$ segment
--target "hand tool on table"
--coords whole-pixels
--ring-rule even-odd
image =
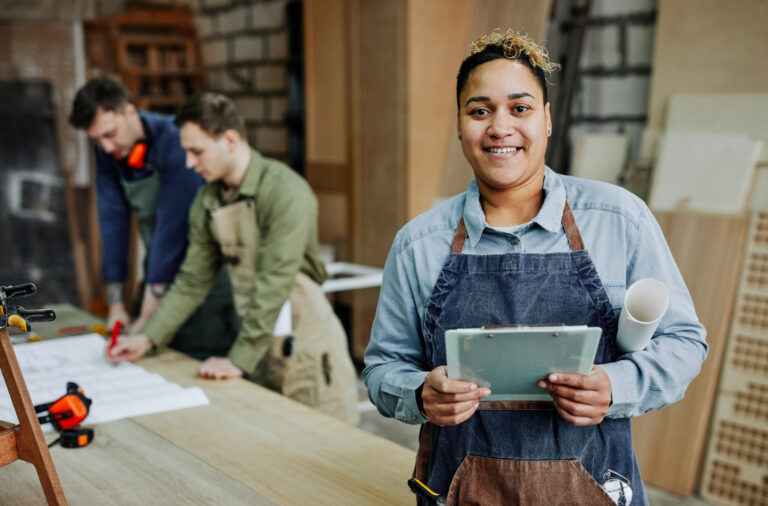
[[[56,315],[54,311],[45,309],[35,310],[29,310],[17,305],[11,305],[7,302],[12,299],[30,296],[35,294],[37,290],[33,282],[19,285],[0,286],[0,328],[4,328],[9,326],[18,328],[27,333],[31,328],[28,322],[38,322],[53,321]]]

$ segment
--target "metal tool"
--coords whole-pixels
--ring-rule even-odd
[[[29,310],[17,305],[12,305],[7,302],[13,299],[34,295],[37,291],[36,287],[32,282],[19,285],[0,286],[0,328],[4,328],[9,326],[18,328],[27,333],[31,328],[28,322],[38,322],[53,321],[56,316],[54,311],[45,309],[35,310]]]
[[[432,490],[419,480],[415,478],[408,479],[408,484],[412,492],[413,492],[422,500],[423,504],[442,506],[446,505],[446,498]]]

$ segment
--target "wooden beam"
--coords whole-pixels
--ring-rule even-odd
[[[17,427],[5,422],[0,422],[0,467],[4,466],[18,459],[18,455],[16,443],[16,428]]]
[[[351,186],[350,179],[351,181],[349,166],[346,164],[322,163],[307,161],[306,170],[306,174],[308,182],[315,192],[336,192],[347,193]]]

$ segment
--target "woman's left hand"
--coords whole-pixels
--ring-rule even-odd
[[[564,419],[577,426],[600,424],[607,413],[612,399],[610,379],[605,371],[597,365],[593,365],[590,375],[557,373],[548,375],[547,380],[539,381],[538,386],[548,392],[552,398],[558,412]]]

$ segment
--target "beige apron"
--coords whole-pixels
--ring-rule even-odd
[[[275,336],[265,365],[263,377],[259,379],[264,385],[292,399],[353,424],[358,424],[356,373],[348,351],[346,334],[320,286],[301,271],[295,276],[290,297],[293,347],[290,356],[284,356],[286,336]],[[255,203],[254,199],[245,199],[211,211],[211,230],[229,267],[235,304],[240,315],[245,315],[253,297],[260,233],[256,219]]]

